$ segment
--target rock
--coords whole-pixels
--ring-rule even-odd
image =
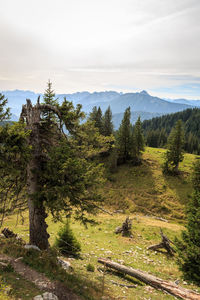
[[[107,254],[113,254],[112,251],[108,250],[104,252]]]
[[[42,294],[44,300],[58,300],[58,297],[52,293],[46,292],[44,294],[43,292],[43,296]]]
[[[123,210],[115,210],[114,213],[123,213]]]
[[[38,295],[33,298],[33,300],[58,300],[58,297],[52,293],[46,292],[41,295]]]
[[[67,271],[71,271],[69,272],[73,271],[73,267],[71,265],[69,261],[66,261],[59,258],[57,258],[58,260],[58,262],[62,267],[64,269]]]
[[[43,300],[43,297],[40,295],[38,295],[34,297],[33,300]]]
[[[27,244],[24,246],[24,248],[30,250],[28,249],[32,249],[40,251],[42,250],[38,249],[40,248],[35,245],[31,245]]]

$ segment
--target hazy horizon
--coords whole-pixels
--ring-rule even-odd
[[[173,98],[200,99],[200,59],[199,55],[200,45],[199,37],[200,31],[200,0],[170,0],[166,1],[152,0],[111,0],[107,1],[87,0],[83,1],[79,0],[56,0],[31,1],[19,0],[14,2],[10,0],[5,1],[0,0],[1,7],[0,12],[0,31],[1,37],[0,60],[1,65],[0,78],[0,90],[11,90],[20,89],[43,93],[46,87],[46,83],[50,78],[53,83],[53,87],[56,93],[69,93],[85,91],[93,92],[112,90],[120,92],[137,92],[145,89],[152,95],[164,98]]]

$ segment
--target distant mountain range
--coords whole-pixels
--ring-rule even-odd
[[[132,114],[132,122],[134,123],[138,116],[140,115],[142,120],[149,119],[160,116],[164,114],[168,114],[177,112],[182,111],[188,108],[195,107],[200,107],[200,100],[196,100],[178,99],[174,100],[170,99],[163,99],[156,97],[152,96],[145,91],[134,93],[119,93],[114,91],[96,92],[91,93],[86,91],[84,92],[79,92],[71,94],[60,94],[56,95],[60,103],[65,96],[67,100],[72,101],[74,105],[78,104],[78,103],[82,104],[83,109],[87,114],[91,111],[94,106],[100,106],[104,113],[110,104],[113,115],[113,120],[115,128],[119,128],[118,127],[123,117],[123,114],[126,108],[130,106]],[[31,91],[15,90],[13,91],[1,91],[8,99],[8,106],[11,107],[12,117],[13,120],[17,120],[20,114],[21,110],[22,104],[25,104],[27,98],[31,99],[34,104],[39,96],[40,95],[42,100],[42,94],[35,93]]]

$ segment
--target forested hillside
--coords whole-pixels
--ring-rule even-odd
[[[148,146],[155,147],[161,147],[165,146],[167,142],[167,138],[171,130],[174,125],[179,119],[183,121],[185,133],[185,143],[184,148],[186,152],[200,154],[200,109],[196,108],[191,109],[193,108],[172,114],[165,115],[148,120],[143,121],[142,126],[146,140]]]

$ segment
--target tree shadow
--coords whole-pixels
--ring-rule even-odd
[[[128,275],[118,271],[113,270],[106,268],[105,274],[117,276],[119,278],[129,282],[130,283],[141,286],[145,285],[144,284],[138,280],[133,278]],[[104,269],[102,268],[97,268],[103,272]]]

